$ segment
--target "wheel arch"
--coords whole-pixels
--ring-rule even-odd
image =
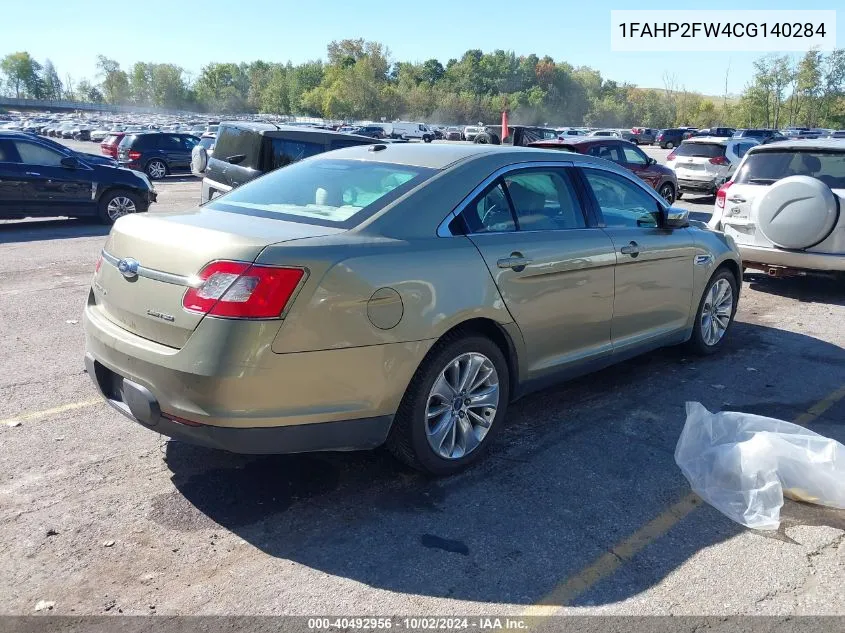
[[[493,341],[502,352],[508,365],[509,381],[511,400],[518,391],[519,379],[519,354],[513,338],[506,328],[495,320],[483,317],[476,317],[464,321],[452,327],[440,336],[437,342],[432,348],[433,349],[442,341],[452,337],[469,334],[476,334],[484,336]]]

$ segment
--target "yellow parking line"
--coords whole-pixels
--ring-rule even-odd
[[[21,422],[30,421],[51,416],[53,415],[91,406],[104,402],[103,398],[99,398],[89,400],[71,403],[48,409],[18,415],[8,419],[0,420],[0,426],[7,426],[16,421]]]
[[[551,616],[602,580],[610,577],[625,563],[632,559],[635,555],[660,538],[703,502],[694,492],[690,492],[630,536],[615,545],[607,552],[577,573],[556,586],[553,590],[535,604],[528,607],[522,615],[529,616]],[[839,401],[845,398],[845,384],[795,418],[794,423],[805,426],[813,422]]]

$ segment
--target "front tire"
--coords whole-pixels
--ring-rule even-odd
[[[167,166],[165,162],[159,159],[153,159],[146,164],[145,171],[151,180],[159,180],[163,178],[167,175]]]
[[[101,198],[98,207],[98,218],[100,222],[107,225],[111,225],[120,217],[132,213],[136,213],[143,210],[139,199],[137,195],[129,191],[122,189],[116,189],[106,192]]]
[[[387,447],[397,458],[412,467],[437,476],[453,474],[482,458],[503,423],[510,396],[508,366],[502,350],[489,339],[480,335],[455,333],[440,341],[428,354],[417,370],[400,404],[387,440]]]
[[[708,282],[698,306],[691,339],[688,344],[694,352],[700,355],[709,355],[719,351],[733,323],[737,307],[738,289],[738,282],[732,272],[723,268],[717,270]]]
[[[660,188],[658,193],[663,197],[666,202],[671,206],[674,202],[679,196],[676,195],[675,189],[671,183],[668,182],[663,184]]]

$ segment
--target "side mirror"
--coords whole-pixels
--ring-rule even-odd
[[[80,164],[79,160],[77,158],[70,156],[61,159],[60,163],[62,167],[70,169],[75,169],[79,168]]]
[[[671,229],[677,229],[689,227],[689,210],[677,207],[668,207],[664,212],[664,228]]]
[[[657,163],[657,160],[654,158],[649,156],[647,164],[649,165],[653,165]]]

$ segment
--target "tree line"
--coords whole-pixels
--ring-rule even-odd
[[[535,55],[520,56],[500,49],[487,54],[474,48],[444,64],[433,58],[420,63],[394,61],[385,45],[358,38],[330,42],[325,60],[315,60],[296,65],[259,61],[248,63],[208,63],[195,78],[179,65],[139,62],[124,70],[117,61],[99,55],[95,80],[62,78],[49,58],[42,65],[27,52],[11,53],[0,60],[0,91],[9,96],[143,106],[220,113],[258,113],[304,115],[340,119],[408,119],[450,123],[496,122],[503,110],[509,110],[512,123],[622,127],[637,125],[660,128],[683,125],[699,126],[776,127],[794,125],[845,128],[845,50],[824,54],[814,49],[795,61],[787,56],[765,56],[754,62],[755,74],[738,98],[725,93],[722,97],[706,96],[687,89],[682,79],[665,74],[662,88],[643,88],[607,79],[594,69]]]

